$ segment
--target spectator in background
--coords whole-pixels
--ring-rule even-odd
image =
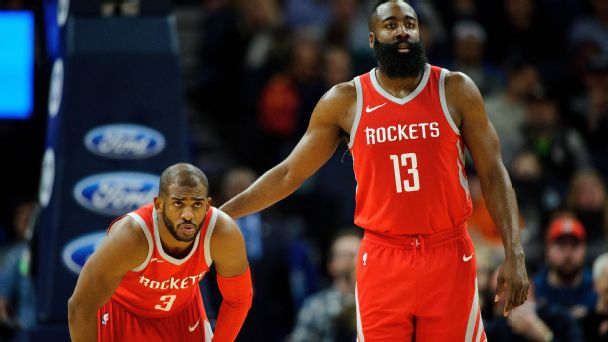
[[[596,295],[593,291],[591,272],[584,265],[586,249],[586,231],[580,222],[571,216],[561,216],[551,221],[546,237],[547,248],[546,253],[546,267],[539,272],[534,278],[534,292],[537,302],[542,305],[549,304],[556,304],[569,311],[574,318],[580,318],[588,311],[593,309],[597,299]]]
[[[356,337],[356,323],[351,326],[350,336],[342,331],[338,333],[338,322],[344,322],[344,316],[348,317],[350,311],[354,316],[355,288],[355,264],[361,240],[361,231],[353,227],[338,232],[331,246],[330,255],[328,263],[328,270],[332,280],[331,286],[324,289],[306,299],[299,313],[296,325],[291,338],[291,342],[306,342],[310,341],[323,342],[338,342],[336,335],[345,336],[347,341],[353,341]]]
[[[521,129],[525,120],[526,106],[526,100],[532,92],[541,87],[540,78],[537,70],[533,65],[513,60],[507,68],[507,83],[505,88],[489,96],[486,102],[486,106],[489,118],[495,128],[500,139],[502,156],[506,166],[509,167],[519,148],[523,142],[523,136]]]
[[[524,139],[523,149],[528,149],[534,152],[541,164],[544,178],[553,189],[558,197],[555,207],[560,205],[569,181],[576,171],[591,167],[591,160],[583,139],[577,131],[567,126],[562,125],[560,121],[560,108],[556,100],[544,91],[539,91],[532,94],[527,103],[525,122],[523,127]]]
[[[593,264],[593,275],[594,289],[598,297],[596,305],[586,315],[581,318],[580,323],[585,335],[585,339],[590,342],[601,341],[608,341],[608,253],[605,253],[596,258]]]
[[[320,72],[321,53],[318,39],[304,32],[299,32],[292,40],[289,61],[285,69],[271,77],[261,92],[258,104],[258,125],[264,134],[258,155],[268,155],[273,157],[268,162],[273,163],[280,158],[281,151],[305,130],[307,121],[316,101],[323,93],[324,89],[320,80]]]
[[[552,86],[555,78],[561,76],[561,69],[555,66],[560,64],[561,48],[564,44],[555,34],[547,34],[547,29],[553,29],[547,19],[543,14],[543,10],[535,0],[503,0],[504,18],[488,24],[492,27],[489,42],[492,50],[498,52],[498,56],[502,56],[502,62],[516,57],[534,65],[539,71],[545,80],[550,80]]]
[[[472,20],[461,20],[456,23],[453,28],[453,53],[454,57],[448,68],[466,73],[477,84],[482,95],[486,96],[498,90],[503,82],[503,78],[499,69],[485,60],[485,48],[487,36],[485,29],[477,22]]]
[[[590,0],[594,12],[589,16],[581,18],[575,21],[571,28],[570,35],[570,41],[574,43],[586,40],[592,40],[601,48],[602,53],[608,53],[608,1],[602,0]]]
[[[566,200],[567,209],[574,213],[575,217],[584,225],[587,235],[587,261],[594,260],[598,255],[607,250],[608,226],[608,202],[605,185],[599,173],[593,170],[583,170],[577,172],[572,178]]]
[[[491,301],[487,303],[491,308],[491,316],[487,316],[485,322],[485,328],[487,337],[487,341],[496,342],[528,342],[532,341],[541,342],[584,342],[582,333],[575,319],[571,317],[567,311],[552,303],[545,303],[535,302],[533,296],[531,288],[526,302],[512,311],[508,317],[503,316],[501,308],[504,304],[502,299],[498,301]],[[495,271],[491,278],[490,293],[494,293],[496,286],[496,276],[497,272]]]
[[[606,176],[608,176],[608,140],[605,135],[608,130],[608,53],[591,57],[587,68],[587,72],[584,78],[585,82],[585,92],[581,95],[573,98],[571,102],[572,118],[572,123],[581,132],[588,146],[595,165]]]
[[[0,340],[19,329],[30,329],[36,324],[35,294],[30,272],[31,257],[30,244],[31,231],[36,209],[34,202],[28,202],[19,203],[13,210],[12,230],[9,243],[0,248]]]
[[[345,48],[337,46],[330,46],[325,49],[323,55],[322,76],[325,88],[328,89],[335,84],[350,80],[353,76],[353,69],[351,56]]]

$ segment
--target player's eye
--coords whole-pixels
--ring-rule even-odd
[[[388,22],[386,25],[387,28],[391,29],[396,27],[396,25],[392,22]]]
[[[200,202],[195,202],[194,205],[194,207],[199,208],[203,206],[204,205]]]
[[[179,207],[181,207],[183,203],[180,201],[174,201],[173,204],[174,202],[174,206]]]

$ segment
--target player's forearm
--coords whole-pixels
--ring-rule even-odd
[[[226,341],[230,342],[235,340],[251,306],[253,296],[251,278],[249,268],[245,273],[234,277],[223,277],[218,274],[218,286],[222,294],[223,300],[219,312],[214,335],[213,341],[220,342]]]
[[[71,299],[68,303],[68,314],[70,337],[73,342],[93,342],[97,341],[97,311],[94,309],[87,310],[76,304]]]
[[[296,178],[290,170],[287,164],[281,163],[265,173],[248,188],[221,206],[220,209],[235,219],[264,209],[283,199],[295,191],[302,184],[303,180]]]
[[[518,208],[515,193],[513,189],[507,172],[502,164],[485,174],[480,174],[480,178],[484,197],[489,212],[495,224],[500,231],[505,252],[507,258],[524,256],[520,238]]]
[[[238,303],[228,302],[224,299],[220,307],[213,340],[215,342],[231,342],[235,340],[244,322],[250,307],[251,307],[251,302],[248,303],[245,301]]]

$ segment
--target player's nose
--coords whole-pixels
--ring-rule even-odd
[[[409,34],[407,30],[406,29],[404,24],[401,23],[397,25],[397,29],[395,31],[395,36],[396,40],[409,39]]]
[[[181,218],[185,220],[189,221],[194,217],[194,213],[192,208],[188,207],[186,207],[182,210],[181,214]]]

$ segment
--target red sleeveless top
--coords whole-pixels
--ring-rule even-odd
[[[451,229],[463,225],[471,213],[472,209],[464,167],[464,144],[459,130],[449,113],[445,97],[444,83],[447,70],[427,64],[421,81],[417,88],[405,98],[398,98],[390,94],[381,87],[376,77],[376,69],[354,79],[357,95],[356,112],[350,136],[349,148],[353,157],[353,168],[357,183],[356,198],[355,224],[369,230],[392,235],[406,235],[428,234]]]
[[[157,216],[152,204],[148,204],[134,211],[126,214],[138,222],[145,234],[148,241],[149,251],[146,259],[141,265],[130,271],[125,275],[112,297],[130,311],[138,315],[155,318],[166,317],[178,312],[189,304],[199,290],[199,282],[209,270],[212,263],[209,246],[210,240],[218,214],[218,210],[212,207],[208,209],[201,229],[194,240],[194,244],[190,253],[182,259],[176,259],[165,253],[161,244]]]

